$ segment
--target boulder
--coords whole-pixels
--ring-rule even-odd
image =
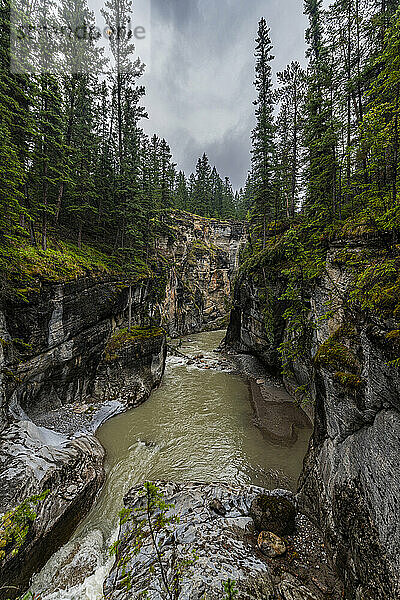
[[[262,531],[258,537],[258,546],[263,554],[270,558],[274,558],[282,555],[286,553],[287,549],[285,542],[278,536],[271,532]]]
[[[250,508],[250,514],[254,522],[255,529],[259,532],[268,531],[280,536],[290,535],[294,532],[295,526],[296,509],[293,503],[285,497],[281,496],[273,496],[265,494],[260,494],[253,501]]]

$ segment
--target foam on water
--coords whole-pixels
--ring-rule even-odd
[[[224,482],[256,485],[269,488],[282,487],[295,488],[308,443],[310,431],[299,431],[299,441],[291,448],[280,448],[268,444],[255,424],[247,381],[217,366],[218,357],[213,351],[219,345],[224,332],[211,332],[190,336],[178,350],[192,358],[201,355],[205,357],[188,364],[186,358],[169,355],[163,383],[147,402],[133,410],[115,417],[100,427],[97,436],[107,451],[106,465],[107,479],[98,500],[71,540],[54,556],[34,579],[32,591],[40,593],[42,600],[99,600],[102,596],[102,587],[113,561],[109,557],[108,548],[116,538],[118,527],[118,513],[121,509],[124,495],[133,485],[149,480]]]

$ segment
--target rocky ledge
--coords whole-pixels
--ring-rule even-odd
[[[0,563],[1,581],[0,598],[9,598],[25,588],[32,574],[44,564],[56,548],[71,535],[80,520],[87,512],[104,479],[103,461],[105,451],[93,436],[83,436],[73,439],[36,426],[32,421],[15,423],[2,433],[0,440],[0,463],[1,467],[0,482],[0,511],[7,517],[0,520],[0,543],[4,556]],[[27,503],[22,510],[14,512],[9,508],[48,491],[48,495],[36,504]],[[29,515],[30,510],[34,511],[32,521]]]
[[[320,534],[304,515],[295,513],[295,499],[291,492],[281,490],[267,491],[254,486],[232,487],[224,484],[178,483],[157,482],[158,489],[167,503],[174,506],[167,511],[167,517],[179,516],[179,523],[169,525],[158,534],[157,540],[162,558],[164,576],[171,586],[178,568],[185,563],[179,586],[179,600],[221,599],[224,585],[228,580],[234,581],[241,600],[259,598],[267,600],[321,600],[341,597],[341,588],[330,567]],[[126,600],[148,592],[148,598],[159,600],[165,591],[160,565],[156,557],[149,529],[145,527],[139,530],[128,517],[121,526],[116,562],[104,586],[105,596],[110,600]],[[142,493],[143,487],[132,488],[125,498],[125,506],[128,511],[146,509],[146,499]],[[261,503],[264,514],[260,515],[259,498],[264,499],[269,510]],[[144,533],[144,543],[137,547],[138,536]],[[284,506],[284,511],[277,516],[275,508]],[[271,531],[260,534],[260,527],[268,527]]]
[[[161,381],[165,365],[166,345],[164,332],[157,327],[139,327],[149,310],[151,291],[147,282],[133,286],[133,326],[129,332],[124,326],[128,299],[128,287],[120,282],[86,278],[77,282],[48,286],[28,304],[12,305],[3,302],[0,317],[0,600],[15,597],[27,587],[30,578],[69,537],[91,506],[104,480],[104,450],[93,435],[100,424],[112,415],[143,402]]]

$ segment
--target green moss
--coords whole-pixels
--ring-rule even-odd
[[[7,382],[12,383],[20,384],[22,381],[22,379],[15,374],[11,369],[5,368],[3,371],[4,376]]]
[[[117,359],[117,351],[124,347],[141,341],[147,339],[159,337],[164,335],[164,330],[159,327],[148,327],[148,328],[133,327],[130,331],[126,328],[120,330],[114,333],[108,342],[105,349],[105,354],[106,360],[110,362]]]
[[[4,514],[0,519],[0,564],[8,556],[14,556],[17,554],[24,543],[32,523],[34,522],[37,516],[33,508],[45,500],[49,493],[49,490],[46,491],[39,495],[33,496],[27,499],[14,509]]]
[[[81,249],[70,243],[49,240],[49,249],[45,252],[39,247],[29,245],[25,239],[13,240],[8,246],[0,246],[0,271],[2,276],[17,293],[21,297],[25,299],[29,293],[39,291],[42,281],[54,282],[71,280],[91,274],[102,275],[110,274],[121,270],[115,260],[91,247],[85,246]]]
[[[337,340],[337,331],[321,345],[314,358],[314,362],[316,366],[324,367],[330,369],[334,369],[338,371],[343,367],[345,367],[351,372],[358,371],[358,363],[354,355],[349,348]]]
[[[362,384],[362,379],[357,375],[352,373],[346,372],[336,372],[334,375],[334,379],[338,381],[343,387],[349,390],[355,390],[359,388]]]
[[[26,238],[21,237],[8,240],[8,245],[0,245],[0,273],[2,278],[17,295],[24,300],[28,300],[29,294],[40,291],[42,282],[54,283],[71,281],[81,277],[90,276],[96,276],[103,277],[108,275],[117,276],[135,282],[154,277],[154,273],[146,263],[136,258],[108,254],[90,246],[84,245],[80,248],[72,243],[49,237],[48,242],[48,248],[45,252],[38,246],[31,246]]]
[[[355,281],[353,288],[350,293],[350,299],[358,303],[362,309],[370,311],[382,319],[391,318],[398,318],[400,315],[400,260],[378,257],[358,272]]]
[[[18,338],[14,338],[12,341],[14,346],[16,349],[20,354],[24,354],[32,352],[32,344],[24,342],[24,341]]]

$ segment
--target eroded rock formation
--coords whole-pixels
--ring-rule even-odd
[[[236,221],[220,221],[213,219],[207,219],[185,213],[175,213],[171,225],[171,236],[160,240],[159,250],[168,262],[169,273],[167,279],[166,296],[161,308],[162,322],[171,336],[177,336],[209,329],[215,329],[225,327],[229,319],[231,287],[238,266],[240,248],[246,243],[246,230],[244,224]]]
[[[18,590],[5,587],[15,586],[23,590],[31,576],[68,537],[90,507],[104,479],[102,448],[93,436],[98,426],[113,414],[143,402],[161,381],[165,365],[166,349],[165,333],[160,324],[173,336],[220,326],[229,313],[228,297],[232,278],[238,263],[240,245],[244,240],[244,227],[238,223],[212,220],[176,213],[170,221],[171,237],[159,240],[159,272],[151,279],[133,282],[123,276],[102,278],[95,275],[64,283],[38,282],[38,291],[30,293],[27,303],[7,289],[2,289],[0,318],[0,514],[13,509],[29,497],[50,489],[49,496],[38,506],[36,519],[29,526],[29,533],[21,548],[14,555],[12,545],[6,547],[6,558],[0,561],[0,599],[18,595]],[[128,307],[130,300],[133,330],[127,335]]]
[[[312,524],[302,515],[297,516],[295,534],[287,538],[288,552],[285,556],[269,559],[262,554],[257,543],[258,535],[250,515],[252,501],[261,493],[274,497],[288,498],[290,503],[295,502],[292,493],[281,490],[267,492],[255,486],[232,486],[221,484],[182,483],[158,483],[159,489],[166,500],[174,505],[167,515],[179,515],[179,523],[164,529],[158,536],[158,541],[161,545],[162,561],[165,576],[172,589],[174,576],[180,562],[189,560],[191,564],[183,572],[180,582],[180,599],[185,600],[199,600],[205,597],[211,600],[219,600],[223,595],[223,583],[230,579],[235,582],[240,600],[250,600],[257,598],[272,600],[278,597],[284,600],[320,600],[340,597],[340,587],[330,569],[322,541]],[[145,540],[138,553],[130,551],[135,545],[135,531],[128,519],[121,527],[119,539],[118,558],[104,588],[104,595],[111,600],[126,600],[147,591],[149,598],[157,599],[165,595],[165,587],[148,528],[144,528]],[[142,508],[146,502],[141,486],[132,489],[125,498],[126,509]],[[196,557],[193,561],[193,551]]]
[[[400,566],[398,548],[400,541],[399,507],[400,481],[398,466],[400,430],[400,379],[396,365],[390,363],[399,356],[397,344],[388,340],[388,333],[395,328],[395,323],[372,314],[352,309],[346,301],[352,277],[342,250],[350,246],[353,252],[361,251],[366,242],[353,240],[333,243],[328,253],[324,276],[310,288],[304,287],[303,293],[308,303],[313,330],[305,353],[292,363],[295,378],[285,381],[290,391],[307,387],[311,400],[304,406],[311,416],[315,411],[315,429],[301,481],[299,498],[301,507],[323,528],[326,541],[346,586],[346,598],[353,600],[395,599],[400,596],[399,578]],[[237,350],[257,354],[269,367],[280,368],[278,347],[282,342],[291,340],[284,317],[286,303],[281,299],[286,280],[278,272],[265,274],[265,285],[256,285],[254,279],[242,274],[235,289],[234,302],[227,338],[227,344]],[[367,240],[370,250],[373,241]],[[379,253],[379,239],[376,248]]]
[[[32,574],[69,536],[90,507],[104,479],[104,451],[93,435],[99,424],[114,413],[145,400],[161,380],[166,355],[165,334],[160,330],[135,328],[135,335],[123,343],[111,345],[118,327],[124,323],[129,288],[119,281],[86,278],[77,282],[44,286],[41,293],[33,295],[29,303],[3,302],[1,317],[1,379],[2,415],[0,441],[0,513],[12,510],[27,498],[49,489],[49,494],[38,507],[36,519],[30,525],[25,542],[15,555],[6,547],[6,558],[0,561],[1,597],[8,598],[19,591],[5,586],[15,586],[23,590]],[[148,315],[152,288],[145,282],[133,288],[135,322],[143,322]],[[109,345],[113,348],[111,353],[106,353]]]

